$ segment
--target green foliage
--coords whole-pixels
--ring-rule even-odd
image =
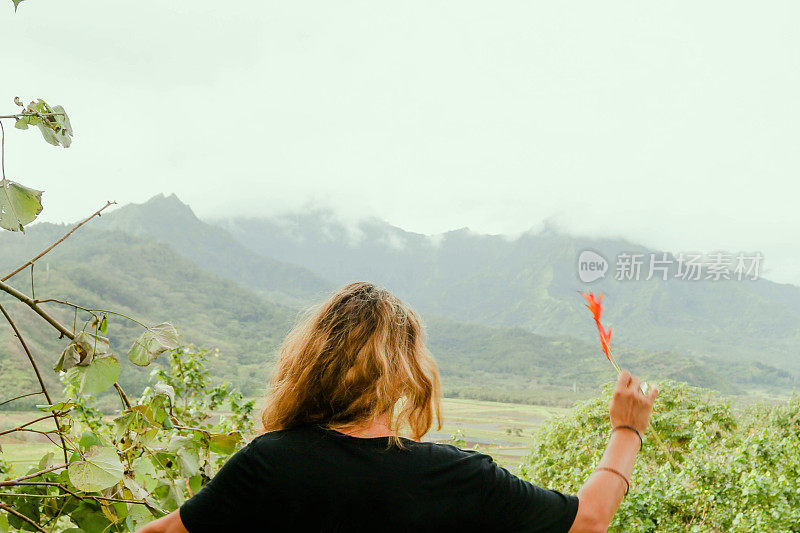
[[[54,368],[55,371],[66,371],[75,366],[86,366],[90,365],[96,356],[108,354],[110,344],[108,339],[85,331],[80,331],[73,340],[62,353],[61,357],[56,364]]]
[[[206,366],[209,359],[206,351],[179,345],[167,355],[167,367],[154,369],[151,375],[152,385],[134,402],[123,401],[124,409],[112,418],[105,417],[92,405],[95,399],[69,377],[69,372],[85,368],[90,369],[109,356],[99,357],[87,366],[74,366],[65,376],[65,396],[72,399],[39,408],[46,413],[54,413],[59,417],[61,432],[52,432],[65,438],[69,465],[65,467],[52,451],[28,472],[36,475],[24,481],[41,485],[21,484],[3,488],[15,495],[7,497],[16,510],[48,529],[64,531],[71,527],[80,529],[87,533],[134,531],[147,522],[176,508],[210,479],[230,454],[234,453],[247,438],[252,424],[253,401],[246,401],[240,393],[226,384],[213,384]],[[0,516],[14,528],[31,529],[18,517],[0,512]],[[13,479],[7,469],[0,469],[0,478]]]
[[[71,144],[73,132],[68,116],[62,106],[49,106],[42,98],[31,102],[26,107],[17,96],[13,102],[24,109],[18,114],[12,115],[6,118],[16,118],[15,127],[19,129],[26,129],[30,126],[37,126],[47,143],[68,148]],[[11,231],[24,231],[24,226],[34,220],[43,209],[41,201],[43,192],[17,183],[6,178],[3,167],[3,174],[0,178],[0,228]],[[12,0],[16,9],[21,0]]]
[[[42,99],[34,100],[25,107],[19,99],[15,97],[15,103],[23,108],[14,126],[19,129],[26,129],[30,126],[38,127],[45,141],[52,145],[67,148],[71,145],[73,133],[70,121],[63,107],[59,105],[51,107]]]
[[[2,178],[0,182],[0,228],[12,231],[24,231],[23,226],[33,221],[42,210],[41,197],[44,192],[26,187],[18,183]]]
[[[95,445],[89,447],[83,455],[82,459],[71,463],[68,468],[68,473],[70,481],[78,490],[89,492],[99,491],[113,486],[123,479],[123,467],[116,449],[109,446]]]
[[[65,379],[75,387],[79,394],[97,394],[104,391],[114,385],[117,381],[121,372],[121,368],[119,363],[114,356],[109,355],[96,358],[92,363],[86,366],[76,366],[68,370]]]
[[[135,364],[142,366],[147,366],[158,357],[158,355],[169,349],[177,349],[179,341],[177,332],[172,324],[167,323],[163,323],[147,328],[135,342],[128,354],[129,359]]]
[[[246,432],[250,430],[250,419],[254,406],[254,400],[245,400],[241,393],[226,383],[213,386],[207,367],[209,359],[207,350],[179,346],[168,354],[169,369],[155,369],[152,375],[159,381],[152,389],[143,391],[143,399],[155,395],[163,395],[169,397],[173,407],[174,413],[193,427],[204,430],[210,429],[211,414],[219,410],[221,405],[225,405],[230,414],[221,416],[215,423],[219,430],[229,434],[237,432]],[[227,439],[217,439],[218,443]],[[175,401],[175,397],[184,401]]]
[[[180,325],[183,342],[220,348],[220,355],[209,360],[214,375],[226,378],[250,396],[260,392],[268,377],[273,356],[296,316],[295,310],[265,300],[231,282],[220,279],[182,257],[166,246],[118,232],[96,231],[92,225],[75,233],[65,245],[57,248],[38,263],[35,272],[37,294],[55,294],[68,301],[88,303],[135,317],[148,325],[159,322],[165,317]],[[128,390],[138,394],[147,384],[147,373],[129,361],[128,353],[133,343],[146,332],[136,323],[108,313],[109,351],[115,354],[123,368],[119,382]],[[33,256],[65,232],[65,228],[44,223],[29,228],[25,236],[10,233],[0,234],[0,247],[10,255],[0,254],[0,271],[13,268],[22,262],[21,258]],[[10,388],[9,392],[28,393],[27,362],[16,355],[11,345],[0,343],[0,385]],[[42,353],[60,353],[65,348],[47,330],[40,327],[38,319],[22,309],[19,313],[19,324],[33,344],[40,346]],[[71,327],[74,317],[73,310],[52,306],[52,314]],[[24,291],[29,284],[28,276],[20,275],[14,278],[17,289]],[[78,316],[93,322],[95,318],[79,311]],[[52,381],[51,374],[43,377]]]
[[[620,507],[611,529],[615,531],[697,531],[796,531],[800,520],[800,436],[798,425],[799,397],[777,408],[757,407],[737,414],[729,404],[710,392],[673,382],[666,382],[656,403],[652,426],[634,472],[631,491]],[[602,455],[610,429],[607,407],[611,392],[608,387],[601,397],[582,403],[565,416],[550,421],[535,436],[531,452],[521,467],[521,475],[535,483],[574,494],[589,476]],[[662,444],[651,435],[656,432]]]

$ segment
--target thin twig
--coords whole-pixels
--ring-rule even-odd
[[[61,238],[36,256],[6,276],[0,279],[0,281],[6,281],[42,257],[70,236],[76,230],[96,216],[101,216],[101,212],[110,206],[117,203],[114,201],[107,201],[106,205],[79,223]]]
[[[2,503],[0,503],[0,509],[3,509],[10,513],[27,522],[32,526],[38,531],[45,533],[48,533],[40,525],[30,518],[23,514],[17,511],[10,506]]]
[[[52,405],[53,403],[37,364],[28,346],[14,322],[3,306],[0,304],[0,311],[8,322],[26,354],[39,382],[43,394],[44,394],[48,404]],[[67,450],[63,435],[61,433],[61,428],[57,414],[53,411],[52,416],[59,434],[62,445],[63,453],[65,462],[68,462]]]
[[[0,492],[0,497],[23,497],[46,498],[63,498],[69,496],[64,494],[38,494],[22,493],[18,493]]]
[[[11,115],[4,115],[0,116],[0,119],[13,119],[11,118],[18,119],[27,116],[51,116],[66,115],[66,112],[58,112],[40,113],[23,113]]]
[[[75,336],[72,332],[60,323],[53,317],[37,305],[35,301],[6,283],[0,281],[0,291],[5,292],[25,304],[38,314],[61,334],[61,336],[66,337],[71,340],[73,340]]]
[[[49,414],[29,421],[21,425],[8,430],[0,431],[0,436],[14,432],[23,430],[26,427],[38,422],[51,418],[55,418],[56,413],[54,412],[53,414]]]
[[[43,303],[55,303],[74,308],[76,310],[80,310],[90,314],[99,320],[99,314],[109,314],[122,317],[131,321],[144,328],[149,330],[148,326],[141,322],[125,314],[110,310],[95,308],[88,308],[67,301],[54,298],[48,298],[46,299],[33,299],[33,301],[36,305]]]
[[[57,433],[59,432],[55,429],[45,431],[28,428],[19,428],[15,431],[26,432],[30,432],[39,434],[44,436],[48,438],[53,445],[59,446],[56,442],[49,438],[49,434],[53,433]]]
[[[90,499],[143,505],[149,506],[152,505],[145,501],[91,495],[80,495],[67,488],[64,484],[53,482],[21,482],[15,485],[18,486],[52,486],[60,489],[72,496],[78,499]],[[5,493],[2,495],[12,495],[38,497],[63,497],[66,495],[41,495],[31,494]]]
[[[29,479],[37,477],[43,474],[68,467],[70,463],[65,463],[41,470],[37,472],[23,476],[10,480],[0,481],[0,486],[11,486],[19,484],[19,482]]]
[[[0,402],[0,406],[1,406],[19,399],[40,394],[44,394],[42,390],[34,392],[25,394],[17,396],[8,400],[6,400],[2,402]]]

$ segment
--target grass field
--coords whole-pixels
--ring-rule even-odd
[[[461,399],[444,399],[442,404],[443,426],[440,431],[431,432],[425,440],[436,442],[454,443],[455,438],[463,448],[473,448],[477,445],[479,450],[490,455],[500,464],[513,470],[527,452],[532,434],[545,420],[566,412],[565,408]],[[46,453],[58,449],[41,434],[29,432],[16,432],[0,437],[1,455],[12,467],[14,473],[22,475]],[[10,429],[42,415],[41,411],[29,412],[0,411],[0,430]],[[45,420],[28,427],[32,429],[43,430],[52,429],[52,421]]]
[[[533,432],[546,420],[567,412],[566,408],[462,399],[444,399],[442,404],[443,430],[431,432],[425,440],[452,443],[452,435],[466,443],[461,447],[472,448],[477,445],[479,450],[490,455],[500,464],[512,470],[517,467],[523,456],[527,454]]]
[[[41,457],[49,451],[59,451],[60,449],[48,441],[44,435],[25,431],[0,436],[1,457],[11,465],[13,473],[20,475],[25,474],[29,466],[38,462]],[[41,417],[44,413],[40,411],[0,411],[0,431],[20,426],[30,420]],[[26,428],[42,431],[54,429],[52,418],[34,423]]]

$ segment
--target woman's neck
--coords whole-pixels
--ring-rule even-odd
[[[367,438],[390,436],[394,436],[397,434],[390,427],[390,417],[387,413],[374,419],[343,428],[334,428],[340,432],[354,437]]]

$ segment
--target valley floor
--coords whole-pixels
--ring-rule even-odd
[[[542,423],[551,418],[567,412],[568,408],[523,404],[517,404],[464,399],[444,398],[442,404],[443,426],[440,431],[432,431],[425,440],[455,444],[463,448],[472,448],[477,445],[479,450],[490,455],[500,464],[512,470],[518,466],[524,456],[528,453],[533,433]]]
[[[500,464],[514,470],[528,452],[533,432],[546,420],[566,412],[566,408],[521,404],[515,404],[477,400],[444,398],[442,405],[443,427],[438,431],[432,431],[425,440],[453,444],[466,448],[476,448],[490,455]],[[43,436],[29,433],[20,437],[9,435],[0,437],[1,457],[12,466],[13,471],[19,475],[24,474],[30,465],[37,463],[42,456],[49,451],[58,451],[57,447],[47,441]],[[34,417],[31,412],[0,411],[0,430],[14,427]],[[49,420],[37,423],[36,429],[45,429],[49,424]]]

